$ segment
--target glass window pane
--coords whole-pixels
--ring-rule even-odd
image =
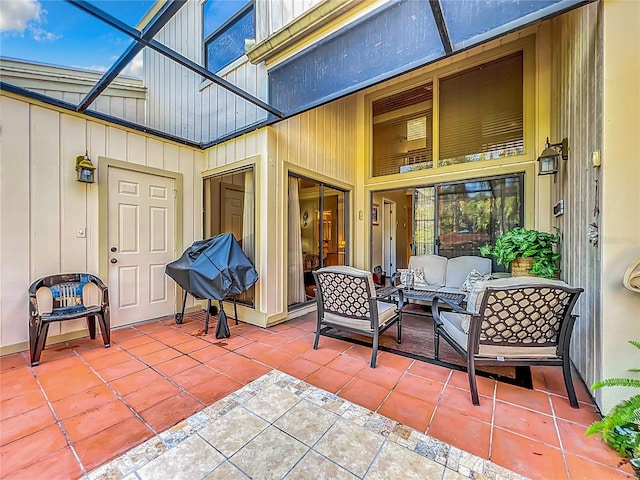
[[[440,80],[440,113],[439,135],[440,139],[439,166],[501,158],[524,153],[523,96],[523,58],[522,51],[504,58],[465,71]]]
[[[204,28],[203,33],[205,38],[214,32],[230,19],[248,3],[247,0],[207,0],[203,6],[203,14]]]
[[[378,176],[389,175],[430,168],[433,166],[432,153],[432,84],[426,84],[392,96],[373,102],[372,106],[373,120],[373,151],[372,176]]]
[[[249,168],[231,173],[204,179],[204,230],[205,238],[209,238],[222,233],[232,233],[241,245],[246,256],[253,262],[255,257],[255,213],[254,176],[253,169]],[[254,306],[254,286],[250,290],[236,297],[238,302]]]
[[[414,208],[413,255],[435,254],[435,187],[425,187],[423,188],[416,188],[414,192]]]
[[[312,272],[326,265],[345,265],[348,248],[346,233],[346,192],[325,185],[311,180],[290,176],[288,180],[288,252],[287,256],[288,274],[287,297],[289,306],[305,303],[314,299],[315,280]]]
[[[444,185],[438,186],[438,237],[439,243],[438,254],[450,258],[466,255],[479,255],[479,248],[487,244],[493,244],[498,236],[513,227],[522,225],[521,205],[522,175]]]
[[[219,70],[241,56],[245,53],[245,39],[251,39],[255,37],[254,28],[254,12],[252,7],[244,14],[236,19],[237,20],[207,42],[206,48],[207,68],[214,72]]]

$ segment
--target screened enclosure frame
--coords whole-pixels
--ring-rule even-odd
[[[169,0],[163,4],[142,30],[135,29],[85,0],[64,0],[70,4],[129,37],[134,41],[112,65],[79,104],[70,103],[5,82],[0,80],[0,90],[4,90],[53,105],[59,108],[74,111],[140,131],[202,149],[206,149],[244,134],[330,102],[422,67],[509,33],[519,30],[536,22],[548,19],[597,0],[556,0],[537,9],[535,0],[522,0],[509,9],[498,10],[503,5],[498,2],[482,2],[483,6],[470,16],[458,15],[454,10],[466,6],[476,7],[482,3],[475,0],[429,0],[430,11],[441,43],[442,54],[398,67],[373,79],[356,82],[350,89],[336,91],[329,95],[306,104],[282,111],[271,104],[256,97],[152,38],[171,20],[188,0]],[[196,142],[111,115],[88,109],[89,105],[103,92],[131,60],[143,47],[148,47],[182,66],[268,112],[268,119],[254,124],[241,126],[235,131],[208,142]],[[389,5],[398,3],[394,0]]]

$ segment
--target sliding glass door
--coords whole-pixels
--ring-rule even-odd
[[[513,227],[522,225],[523,217],[522,193],[523,184],[521,175],[441,185],[437,187],[437,230],[438,234],[437,247],[438,254],[449,258],[467,255],[479,255],[480,246],[494,243],[496,238]]]
[[[288,182],[288,286],[288,306],[300,304],[313,300],[315,283],[312,271],[324,266],[335,265],[345,265],[348,248],[346,218],[347,192],[319,182],[290,175]]]
[[[396,268],[406,268],[410,255],[438,254],[449,258],[466,255],[479,255],[479,248],[486,244],[493,244],[498,236],[515,226],[522,226],[524,221],[523,189],[524,181],[523,173],[505,176],[387,191],[372,193],[372,204],[386,198],[393,199],[398,215],[395,237],[399,246],[396,250]],[[384,241],[380,227],[373,226],[372,231],[371,266],[383,264],[382,248],[375,248]],[[503,268],[494,265],[494,269],[501,272]]]

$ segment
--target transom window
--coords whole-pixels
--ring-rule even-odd
[[[203,30],[205,46],[205,54],[206,66],[208,70],[215,72],[230,64],[245,53],[245,40],[255,38],[255,22],[253,1],[239,0],[207,0],[203,6]]]
[[[432,84],[429,83],[374,102],[372,106],[373,120],[373,176],[380,176],[401,173],[433,167],[432,146],[432,116],[433,108],[432,104],[433,92]]]
[[[520,155],[524,153],[524,111],[523,52],[518,52],[497,60],[438,79],[438,99],[433,98],[433,83],[427,83],[393,95],[374,101],[372,107],[372,177],[381,176]],[[434,166],[434,134],[439,138],[437,160]],[[438,125],[433,125],[433,113],[435,107],[438,111]]]

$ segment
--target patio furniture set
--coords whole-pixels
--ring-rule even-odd
[[[320,336],[326,327],[340,329],[372,337],[371,368],[375,368],[380,335],[395,324],[397,331],[397,343],[402,342],[402,317],[408,306],[422,305],[420,314],[433,316],[435,360],[438,360],[439,339],[443,339],[466,360],[472,403],[479,406],[475,367],[480,365],[515,366],[548,365],[561,366],[570,403],[573,408],[579,408],[572,381],[569,348],[573,326],[577,317],[571,313],[583,289],[571,287],[562,281],[529,277],[491,278],[491,260],[470,256],[448,259],[436,255],[412,256],[407,270],[391,277],[394,285],[377,289],[371,272],[347,266],[332,266],[313,271],[317,288],[317,325],[313,349],[318,349]],[[34,282],[29,288],[30,308],[29,332],[31,365],[38,366],[50,323],[86,317],[91,339],[96,337],[96,318],[99,323],[105,348],[110,347],[110,324],[108,288],[97,276],[83,273],[46,276]],[[87,306],[84,296],[86,285],[92,285],[100,291],[100,303],[94,306]],[[51,292],[52,307],[48,309],[38,302],[38,290],[45,287]]]
[[[434,265],[437,271],[423,270],[412,278],[413,272],[404,272],[403,283],[376,290],[372,273],[346,266],[326,267],[314,272],[317,286],[317,324],[314,349],[318,348],[320,335],[326,327],[354,332],[372,337],[371,367],[375,369],[379,335],[395,324],[398,332],[397,339],[401,344],[402,318],[408,304],[418,302],[431,309],[422,313],[433,317],[435,357],[438,361],[439,339],[444,339],[465,360],[473,405],[479,405],[475,367],[481,365],[506,366],[523,366],[544,365],[561,366],[570,403],[573,408],[579,408],[572,381],[569,348],[573,326],[577,317],[571,313],[583,289],[570,287],[564,281],[530,277],[489,278],[491,261],[478,257],[460,257],[448,260],[435,255],[428,255],[423,258],[411,257],[410,269]]]

